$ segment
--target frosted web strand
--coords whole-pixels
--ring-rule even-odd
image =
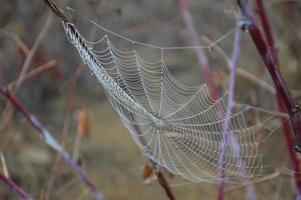
[[[102,26],[94,21],[88,17],[82,14],[70,7],[67,7],[68,10],[73,13],[79,16],[84,19],[91,24],[105,32],[106,32],[115,36],[121,39],[123,39],[131,43],[152,48],[166,50],[171,50],[190,49],[209,49],[209,51],[210,51],[212,47],[216,45],[234,33],[236,29],[236,27],[233,28],[214,41],[209,45],[193,46],[162,46],[151,44],[146,43],[138,41],[136,41],[127,37],[117,33]],[[87,42],[90,43],[95,43],[93,42]]]
[[[96,42],[88,42],[79,34],[74,25],[63,23],[68,38],[75,47],[83,60],[89,67],[103,87],[111,105],[118,114],[122,122],[145,155],[159,165],[180,176],[194,182],[210,182],[214,183],[222,181],[219,175],[221,168],[218,159],[221,153],[221,146],[225,146],[225,176],[222,180],[226,182],[239,182],[244,178],[251,178],[261,176],[265,167],[262,161],[261,144],[263,140],[257,135],[263,135],[265,139],[270,136],[277,127],[274,122],[278,118],[271,114],[265,113],[269,117],[255,124],[249,124],[246,120],[246,115],[254,109],[250,106],[237,112],[231,112],[228,118],[224,117],[228,111],[225,101],[226,92],[219,100],[214,100],[211,96],[206,85],[193,86],[186,86],[175,79],[168,69],[164,59],[164,52],[166,48],[158,47],[160,58],[150,61],[144,59],[134,45],[140,43],[121,37],[130,43],[133,49],[124,51],[110,41],[110,37],[106,35]],[[225,120],[229,124],[227,128],[235,137],[235,141],[223,142]],[[104,28],[107,33],[113,33]]]

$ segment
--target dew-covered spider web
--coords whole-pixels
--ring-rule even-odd
[[[224,39],[233,35],[233,28],[214,41],[211,46],[185,47],[164,47],[138,42],[117,34],[91,21],[87,20],[102,31],[101,39],[92,42],[85,39],[79,32],[74,24],[63,23],[68,38],[77,50],[83,61],[87,64],[103,87],[109,101],[121,120],[143,152],[149,159],[173,173],[194,182],[218,182],[222,180],[228,182],[240,182],[244,179],[262,176],[269,166],[264,163],[262,158],[263,154],[261,150],[264,144],[281,122],[278,117],[268,112],[258,111],[264,116],[258,121],[250,120],[255,109],[251,106],[245,106],[227,116],[228,109],[226,102],[227,92],[218,99],[213,99],[206,84],[195,86],[188,86],[177,81],[169,70],[165,60],[165,51],[177,49],[210,48]],[[158,59],[146,60],[138,50],[138,46],[152,49],[158,53]],[[127,43],[130,49],[124,50],[111,41],[110,35],[117,37]],[[224,176],[220,177],[221,166],[220,159],[222,146],[226,147],[223,153],[225,157]],[[228,131],[231,135],[230,140],[223,140],[224,133]],[[224,130],[226,121],[228,123],[227,130]]]

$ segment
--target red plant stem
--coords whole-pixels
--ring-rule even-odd
[[[156,174],[159,182],[162,187],[163,187],[166,194],[170,200],[175,200],[175,198],[169,186],[169,185],[161,171],[159,170]]]
[[[197,57],[201,70],[202,73],[208,85],[210,92],[211,95],[213,99],[218,99],[219,97],[218,91],[214,81],[208,60],[202,48],[197,48],[195,49]],[[179,5],[182,16],[183,19],[186,26],[187,32],[190,39],[191,44],[194,46],[201,46],[201,42],[197,33],[194,27],[192,17],[190,11],[189,12],[188,1],[186,0],[179,0]]]
[[[264,33],[270,50],[273,54],[274,59],[278,66],[279,67],[278,57],[277,53],[277,49],[276,49],[273,35],[271,30],[271,26],[267,17],[267,16],[264,5],[262,1],[263,0],[256,0],[257,11],[260,17]],[[284,120],[283,121],[283,131],[288,134],[286,134],[287,140],[286,138],[286,143],[288,147],[293,147],[294,145],[294,139],[292,136],[291,129],[288,121]],[[291,158],[294,171],[298,172],[300,171],[299,162],[299,161],[293,148],[288,148],[289,157]],[[282,112],[287,112],[285,105],[284,105],[281,97],[278,92],[277,95],[277,99],[279,110]],[[296,184],[300,194],[300,190],[301,186],[300,176],[297,172],[295,175],[296,179]]]
[[[32,199],[27,193],[23,191],[23,189],[18,186],[14,181],[4,175],[5,174],[0,173],[0,180],[5,183],[8,187],[16,192],[16,194],[21,198],[19,199],[26,200],[32,200]]]
[[[257,0],[257,4],[260,17],[263,27],[267,42],[266,43],[259,29],[254,22],[253,14],[248,4],[248,0],[237,0],[238,4],[240,7],[246,19],[245,27],[249,32],[253,41],[269,72],[271,76],[276,87],[277,93],[277,98],[278,104],[280,111],[285,111],[288,113],[290,120],[295,136],[294,138],[290,130],[288,122],[283,122],[283,127],[286,141],[288,148],[289,154],[295,173],[295,180],[299,195],[301,194],[301,180],[299,162],[296,154],[293,147],[296,143],[295,150],[300,153],[301,151],[301,124],[300,117],[298,112],[299,108],[295,103],[281,74],[279,66],[273,38],[270,26],[263,4],[260,0]]]
[[[256,4],[258,13],[260,17],[263,29],[267,42],[269,49],[272,53],[274,59],[277,64],[278,68],[279,66],[278,57],[273,35],[271,30],[271,26],[268,19],[263,2],[261,1],[263,0],[256,0]],[[294,140],[289,123],[288,121],[284,120],[283,121],[283,131],[288,134],[286,134],[287,140],[286,138],[286,143],[288,148],[289,158],[290,156],[292,162],[292,166],[295,172],[300,172],[300,170],[299,161],[295,152],[293,148],[292,148],[295,144],[294,145]],[[279,93],[277,93],[277,99],[279,110],[282,112],[287,112],[286,108],[281,97]],[[299,173],[295,173],[295,180],[297,188],[298,188],[299,194],[301,193],[301,177]]]
[[[273,56],[276,62],[278,63],[277,53],[276,49],[273,35],[271,30],[271,26],[268,19],[262,0],[256,0],[256,3],[257,11],[260,17],[264,33],[265,33],[265,37],[269,46],[270,50],[273,54]]]
[[[284,133],[285,133],[286,142],[288,150],[288,153],[291,160],[293,171],[295,172],[294,175],[296,187],[300,197],[301,193],[301,178],[299,161],[295,151],[294,150],[293,146],[295,145],[293,136],[291,131],[291,127],[288,121],[283,119],[282,125]],[[277,94],[277,98],[279,109],[279,111],[283,112],[287,112],[287,111],[284,105],[280,96],[278,95]]]
[[[53,149],[63,157],[65,161],[70,167],[74,172],[86,186],[89,189],[96,199],[101,200],[105,199],[104,198],[102,194],[103,193],[98,192],[96,188],[87,175],[70,156],[59,144],[47,129],[39,122],[37,118],[33,115],[20,103],[18,101],[12,94],[9,90],[4,87],[5,86],[0,85],[0,93],[6,97],[15,108],[19,111],[38,132],[42,137],[46,143],[50,145]]]
[[[42,136],[43,131],[44,132],[43,128],[31,113],[29,113],[29,111],[19,103],[16,99],[8,89],[1,85],[0,86],[0,93],[6,97],[13,105],[13,106],[19,110],[33,127],[38,130],[38,134],[39,132]]]

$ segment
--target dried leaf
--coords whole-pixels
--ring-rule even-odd
[[[150,164],[146,164],[143,168],[143,174],[144,184],[148,185],[152,183],[153,181],[157,179],[157,177],[154,172],[153,169]]]
[[[20,34],[22,30],[22,28],[20,24],[19,23],[15,23],[13,24],[11,30],[12,28],[12,31],[18,35],[20,35]]]
[[[228,79],[221,70],[219,70],[215,73],[214,74],[214,82],[218,84],[216,85],[222,86],[226,91],[228,87]]]
[[[78,116],[77,125],[77,131],[80,137],[89,137],[90,133],[90,123],[89,119],[88,110],[85,108],[81,108]]]

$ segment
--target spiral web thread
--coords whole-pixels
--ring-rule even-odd
[[[229,115],[225,101],[227,93],[217,100],[212,100],[206,84],[194,87],[183,85],[174,78],[169,71],[164,61],[164,51],[168,49],[185,48],[209,48],[211,47],[162,47],[136,42],[112,32],[98,25],[99,28],[108,33],[112,33],[133,44],[133,49],[129,51],[122,51],[112,44],[106,33],[98,42],[88,42],[77,30],[73,24],[63,23],[67,37],[77,50],[82,59],[89,67],[102,85],[111,104],[120,117],[124,125],[128,130],[145,155],[159,165],[164,167],[171,172],[194,182],[207,182],[216,183],[222,180],[228,182],[242,182],[243,179],[261,176],[264,167],[260,148],[266,137],[270,136],[276,127],[274,122],[275,116],[271,114],[258,124],[249,125],[246,121],[246,114],[255,108],[249,106],[238,112]],[[152,62],[144,60],[135,49],[135,44],[143,45],[149,47],[158,49],[161,53],[161,58]],[[225,150],[224,176],[220,178],[221,165],[219,161],[222,145]],[[223,140],[223,135],[226,131],[231,134],[230,140]]]

